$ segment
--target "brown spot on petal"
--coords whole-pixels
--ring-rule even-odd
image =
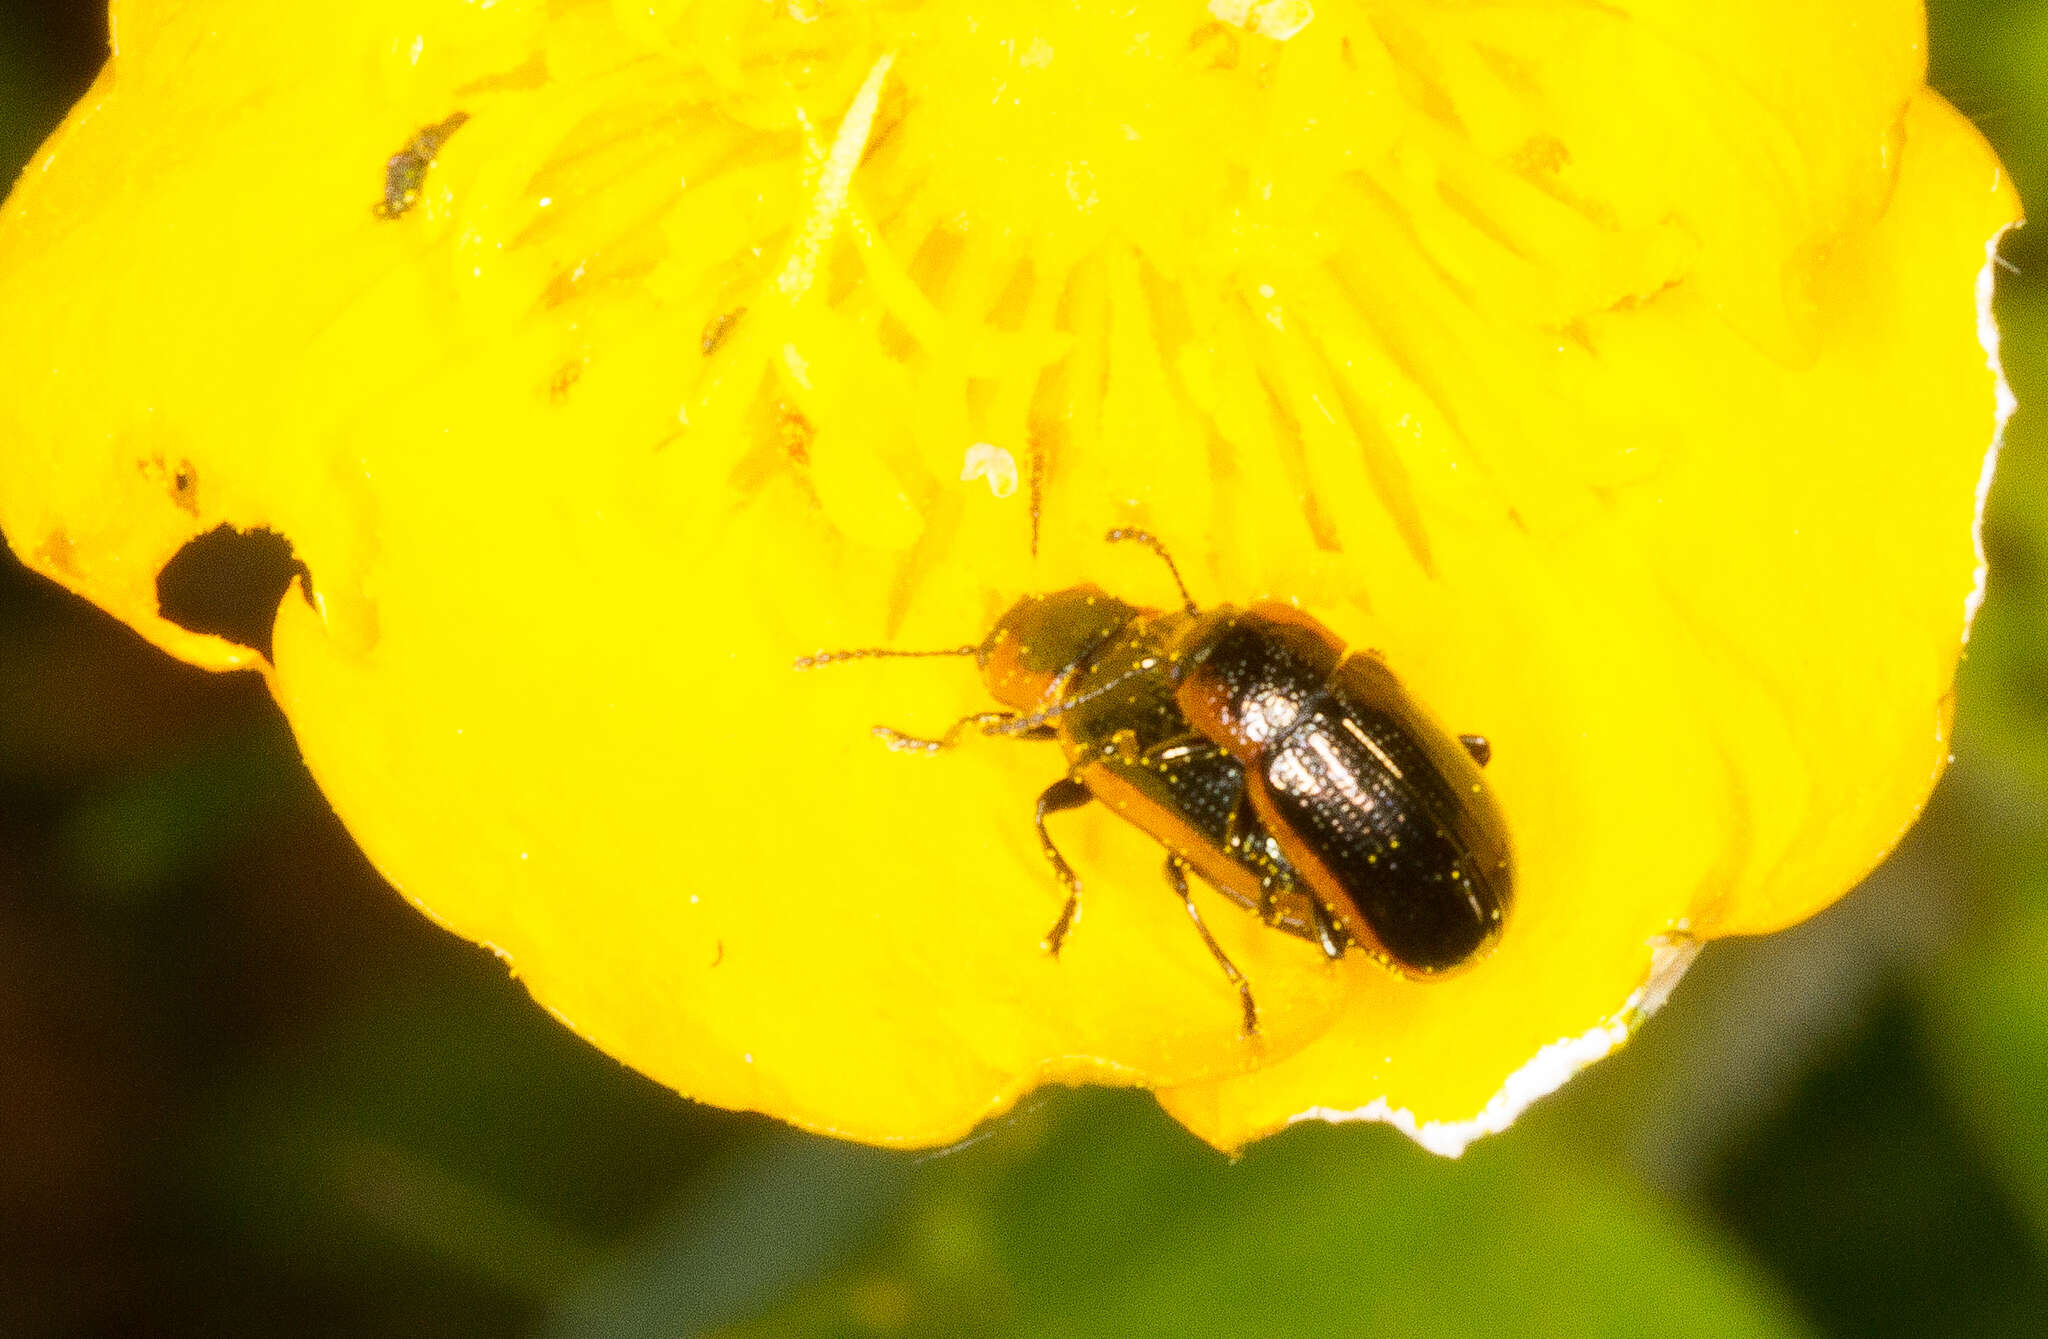
[[[744,305],[713,317],[705,326],[700,336],[700,350],[707,358],[718,350],[748,310]]]
[[[533,90],[546,86],[550,77],[544,52],[535,52],[520,65],[502,73],[482,77],[459,86],[454,90],[457,96],[466,98],[478,93]]]
[[[170,463],[165,456],[158,454],[137,461],[137,470],[164,488],[174,505],[185,512],[196,516],[198,512],[196,496],[197,472],[190,460],[182,458]]]
[[[56,571],[68,575],[75,575],[77,571],[75,549],[68,532],[60,528],[50,532],[35,549],[36,556],[43,564]]]

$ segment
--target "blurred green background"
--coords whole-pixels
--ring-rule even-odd
[[[490,955],[431,928],[367,868],[311,786],[258,680],[185,670],[75,599],[0,560],[0,1335],[518,1335],[653,1339],[725,1330],[752,1335],[972,1334],[2038,1336],[2048,1331],[2048,419],[2024,409],[2013,422],[1986,532],[1993,583],[1963,674],[1956,765],[1898,856],[1834,910],[1784,936],[1715,946],[1639,1042],[1455,1164],[1426,1156],[1386,1127],[1300,1127],[1229,1163],[1187,1137],[1136,1093],[1051,1093],[954,1152],[914,1157],[840,1145],[684,1103],[574,1040],[535,1008]],[[2028,200],[2048,203],[2048,0],[1938,0],[1931,15],[1934,80],[1995,142]],[[0,1],[0,170],[14,172],[89,81],[105,47],[100,4]],[[2048,229],[2010,237],[2001,297],[2008,375],[2023,405],[2048,397]]]

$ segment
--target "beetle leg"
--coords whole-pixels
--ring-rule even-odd
[[[1072,868],[1058,851],[1047,830],[1045,820],[1048,814],[1081,807],[1094,798],[1082,783],[1069,776],[1051,784],[1038,798],[1034,815],[1042,850],[1068,896],[1056,921],[1041,943],[1045,950],[1057,956],[1078,912],[1081,885]]]
[[[1179,857],[1170,853],[1165,860],[1165,875],[1170,886],[1181,899],[1196,929],[1209,951],[1239,994],[1242,1009],[1243,1035],[1249,1037],[1258,1034],[1257,1009],[1247,980],[1217,942],[1203,920],[1192,898],[1186,878],[1186,863]]]
[[[996,728],[1018,719],[1016,712],[987,711],[969,715],[956,722],[939,738],[933,739],[908,735],[886,726],[874,726],[871,732],[893,751],[932,754],[954,747],[969,728],[978,728],[984,733],[993,733]],[[1028,731],[1023,737],[1036,737]]]
[[[1308,900],[1317,944],[1330,960],[1339,960],[1353,942],[1352,937],[1337,918],[1332,908],[1310,890]]]
[[[1489,763],[1491,756],[1491,744],[1485,736],[1466,734],[1458,736],[1460,742],[1478,765],[1483,768]]]
[[[1244,850],[1249,841],[1246,798],[1240,795],[1226,816],[1226,848],[1234,852]],[[1260,879],[1259,913],[1264,923],[1270,926],[1277,926],[1282,918],[1275,879],[1269,875]]]

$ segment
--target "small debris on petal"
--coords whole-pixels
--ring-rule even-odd
[[[1307,0],[1211,0],[1207,10],[1215,19],[1275,41],[1286,41],[1302,31],[1314,18],[1314,8]]]
[[[969,447],[964,456],[960,480],[965,483],[978,478],[985,478],[993,496],[998,499],[1008,498],[1016,493],[1019,483],[1019,470],[1014,456],[1005,449],[986,442],[979,442]]]

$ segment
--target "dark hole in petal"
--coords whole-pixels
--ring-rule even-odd
[[[289,539],[269,529],[239,530],[224,524],[188,542],[162,567],[157,579],[159,610],[164,618],[191,631],[219,636],[271,656],[273,627],[277,611],[295,576],[300,578],[310,604],[312,579],[304,563],[297,559]]]

